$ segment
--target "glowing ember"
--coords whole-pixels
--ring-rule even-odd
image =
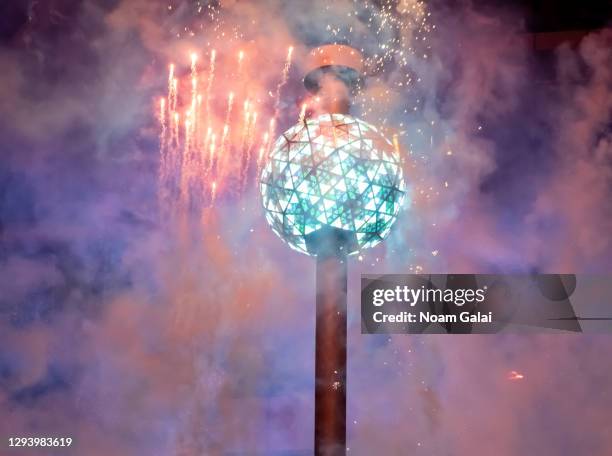
[[[508,379],[512,381],[520,380],[524,379],[524,375],[518,372],[513,370],[508,375]]]

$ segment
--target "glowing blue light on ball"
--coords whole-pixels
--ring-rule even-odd
[[[290,127],[276,142],[261,173],[260,188],[267,220],[275,233],[297,251],[309,254],[305,237],[324,227],[331,227],[355,234],[356,242],[350,254],[362,249],[375,246],[387,236],[403,204],[406,193],[399,153],[390,141],[383,136],[375,127],[363,121],[345,114],[325,114]]]

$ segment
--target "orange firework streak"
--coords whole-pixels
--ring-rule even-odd
[[[169,64],[168,91],[168,96],[169,108],[172,113],[176,110],[177,96],[177,81],[174,76],[175,68],[175,64]]]
[[[167,124],[166,119],[166,99],[162,97],[160,100],[159,115],[159,119],[161,130],[159,139],[160,141],[160,161],[158,171],[158,179],[161,185],[159,185],[157,194],[158,198],[158,203],[163,209],[168,198],[167,191],[169,187],[169,178],[167,174],[169,169],[166,145]]]
[[[160,137],[160,152],[163,153],[165,147],[166,135],[166,100],[163,96],[160,100],[159,116],[159,120],[161,128]]]
[[[247,126],[247,145],[246,150],[247,160],[247,164],[250,160],[252,147],[253,147],[254,138],[254,134],[258,116],[258,112],[254,112],[251,117],[251,122],[250,126]]]
[[[234,93],[230,92],[228,96],[227,108],[220,145],[219,156],[217,161],[218,167],[217,172],[222,181],[227,175],[231,173],[231,169],[228,169],[230,164],[229,156],[232,151],[231,144],[231,137],[230,142],[228,146],[228,136],[229,136],[234,98]]]
[[[202,165],[202,166],[206,168],[210,163],[209,145],[212,134],[212,129],[210,126],[207,128],[207,132],[201,149]]]
[[[171,91],[170,95],[172,96],[172,106],[171,108],[172,112],[176,112],[177,105],[178,99],[178,80],[175,78],[173,78],[171,84]]]
[[[250,100],[246,99],[243,106],[243,110],[244,114],[243,119],[243,124],[241,136],[241,143],[240,141],[241,148],[245,148],[244,147],[246,143],[246,137],[248,133],[248,131],[250,116],[249,106]]]
[[[306,112],[307,108],[307,104],[305,103],[303,103],[301,107],[300,113],[298,118],[298,122],[302,124],[305,120]]]
[[[180,117],[179,113],[175,112],[173,112],[171,122],[172,120],[172,135],[171,142],[174,147],[179,147],[179,135]]]
[[[217,190],[217,183],[215,182],[213,182],[211,188],[211,201],[210,206],[212,207],[214,204],[216,198]]]
[[[244,57],[244,52],[241,50],[238,55],[238,75],[240,76],[242,69],[242,64]]]
[[[191,145],[191,136],[190,132],[191,128],[191,115],[188,111],[186,115],[185,125],[185,136],[184,151],[180,158],[182,158],[180,168],[180,201],[188,208],[190,204],[190,193],[189,189],[193,171],[190,153]]]
[[[198,169],[201,161],[200,142],[198,136],[198,131],[200,127],[199,114],[201,103],[197,102],[201,98],[198,93],[198,83],[197,54],[191,52],[190,57],[190,95],[191,95],[189,107],[185,114],[184,127],[184,138],[182,150],[178,151],[180,159],[180,197],[179,206],[186,208],[190,208],[194,206],[201,192],[197,187],[201,187],[200,180],[201,171]]]
[[[192,125],[191,132],[192,136],[190,140],[192,147],[196,147],[197,140],[196,138],[198,126],[197,124],[198,112],[197,106],[198,90],[197,56],[197,53],[191,53],[190,58],[191,62],[190,69],[191,95],[190,109],[191,111],[191,121]]]
[[[201,117],[202,99],[202,95],[198,93],[197,95],[196,110],[196,128],[195,133],[196,148],[200,148],[202,144],[201,131]]]
[[[274,101],[274,109],[273,116],[270,123],[269,138],[275,136],[275,127],[278,117],[280,109],[280,98],[282,87],[287,83],[289,71],[291,66],[293,50],[293,46],[289,46],[287,56],[281,77],[281,79],[277,86]]]
[[[211,173],[213,168],[213,164],[215,160],[215,154],[216,150],[215,147],[216,135],[212,134],[210,142],[209,157],[208,163],[207,174]]]
[[[216,50],[215,52],[214,48],[211,53],[209,67],[209,71],[208,80],[205,93],[205,112],[207,125],[208,125],[210,129],[211,122],[210,109],[210,101],[211,91],[214,79],[215,73]]]

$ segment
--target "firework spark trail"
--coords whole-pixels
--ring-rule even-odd
[[[232,110],[233,106],[234,98],[234,93],[230,92],[228,96],[227,111],[226,110],[225,125],[229,127],[229,123],[231,119]]]
[[[217,157],[215,161],[216,166],[213,170],[214,175],[223,178],[225,177],[225,167],[227,155],[226,150],[226,143],[229,131],[229,124],[225,122],[222,132],[221,139],[217,153]]]
[[[211,198],[210,207],[213,207],[216,199],[217,189],[217,184],[215,180],[212,184],[211,189]]]
[[[195,135],[197,128],[196,120],[197,118],[197,90],[198,86],[197,71],[197,54],[193,53],[191,55],[190,77],[191,85],[191,98],[189,111],[187,113],[186,122],[190,123],[190,128],[186,129],[186,137],[189,135],[186,141],[186,148],[189,144],[189,147],[186,151],[187,154],[192,153],[195,146]],[[191,161],[194,157],[189,156],[187,161]]]
[[[240,174],[240,193],[243,191],[247,183],[249,166],[251,159],[251,151],[253,144],[253,140],[254,136],[253,133],[257,120],[257,112],[253,112],[252,114],[248,115],[245,114],[244,128],[243,137],[241,141],[241,149],[243,152],[241,163]]]
[[[180,115],[176,112],[178,96],[178,81],[175,75],[175,65],[171,63],[169,67],[168,88],[168,102],[170,129],[170,136],[168,144],[166,146],[166,155],[167,159],[165,165],[163,166],[171,168],[166,171],[167,178],[174,174],[172,170],[176,172],[179,161],[178,153],[179,141]],[[166,183],[170,189],[173,185],[174,181],[173,180]]]
[[[203,168],[205,172],[210,169],[208,168],[210,164],[209,146],[212,134],[212,127],[208,126],[205,138],[201,148],[201,154],[202,158],[201,161]]]
[[[191,53],[190,57],[191,59],[190,71],[191,87],[191,119],[192,127],[191,131],[192,137],[189,141],[195,149],[198,142],[197,137],[198,127],[198,106],[197,102],[198,98],[198,76],[197,63],[198,57],[196,53]]]
[[[209,66],[209,71],[207,84],[205,92],[205,106],[206,124],[209,129],[211,126],[210,103],[211,93],[212,87],[215,75],[215,71],[216,51],[213,49],[211,52]]]
[[[194,190],[194,185],[196,188],[199,179],[198,166],[199,155],[197,147],[197,141],[196,137],[197,127],[197,68],[196,66],[197,58],[196,54],[191,54],[191,99],[189,107],[185,114],[184,131],[184,144],[181,159],[180,186],[181,200],[188,208],[194,205],[192,199],[198,194]]]
[[[202,144],[201,130],[202,128],[201,121],[202,99],[202,94],[198,93],[197,95],[196,110],[196,116],[195,120],[196,124],[196,128],[194,133],[195,137],[196,144],[196,148],[200,149]]]
[[[305,120],[306,113],[307,107],[307,103],[303,103],[301,107],[300,113],[298,118],[298,122],[302,124]]]
[[[172,89],[174,78],[175,65],[172,63],[170,63],[169,66],[168,88],[168,91],[170,92],[173,90]]]
[[[193,53],[191,55],[190,77],[191,81],[191,99],[190,108],[187,114],[185,124],[185,142],[182,154],[183,159],[181,187],[181,193],[183,201],[189,208],[198,207],[203,194],[205,177],[204,168],[205,161],[203,156],[205,152],[201,147],[201,126],[200,115],[202,103],[202,97],[198,90],[198,79],[197,54]]]
[[[168,102],[169,108],[172,113],[176,111],[177,97],[177,81],[174,76],[175,70],[175,65],[170,63],[169,67],[168,88]]]
[[[206,130],[206,136],[204,136],[204,141],[200,149],[200,153],[201,157],[200,161],[202,165],[202,169],[206,172],[209,162],[208,147],[210,143],[210,138],[212,134],[212,127],[208,127]]]
[[[173,112],[173,116],[172,137],[172,143],[174,147],[178,148],[180,144],[179,134],[180,122],[180,116],[178,112]]]
[[[175,111],[177,103],[178,83],[175,77],[175,65],[170,63],[168,78],[167,96],[161,98],[158,115],[161,129],[160,138],[160,155],[159,172],[160,187],[158,193],[158,202],[160,206],[160,213],[162,217],[170,216],[169,212],[173,206],[169,203],[176,181],[176,174],[181,171],[178,169],[179,159],[177,148],[179,143],[179,128],[180,122],[178,113]]]
[[[211,174],[212,172],[215,159],[216,147],[216,136],[214,133],[211,135],[210,142],[208,166],[208,167],[206,171],[206,174]]]
[[[253,145],[254,144],[256,127],[258,115],[258,113],[254,112],[251,117],[251,123],[247,130],[247,145],[246,149],[247,159],[247,163],[249,162]]]
[[[160,136],[160,153],[164,154],[163,153],[165,148],[166,134],[167,127],[166,122],[166,98],[162,97],[160,100],[159,119],[161,129]]]
[[[160,159],[158,171],[158,179],[161,184],[158,188],[158,203],[160,208],[164,209],[167,197],[166,192],[168,185],[168,176],[167,174],[169,169],[168,164],[166,141],[167,128],[166,113],[166,98],[162,97],[160,101],[159,115],[159,119],[161,130],[159,139],[160,143]]]
[[[242,86],[241,95],[245,97],[244,107],[243,128],[240,137],[240,157],[238,161],[239,194],[241,194],[245,188],[247,179],[250,162],[250,151],[252,147],[253,139],[253,128],[256,122],[257,114],[254,110],[255,102],[250,97],[250,91],[248,83]],[[245,53],[241,50],[238,57],[238,78],[242,81],[243,63]]]
[[[167,132],[166,109],[166,98],[162,97],[160,100],[160,105],[159,109],[158,118],[160,125],[161,130],[159,138],[160,142],[160,154],[162,164],[166,159],[166,138]]]
[[[287,56],[285,63],[281,76],[281,78],[276,88],[276,91],[274,99],[274,105],[273,116],[271,122],[270,121],[269,137],[273,137],[275,134],[275,127],[278,117],[280,109],[280,101],[281,91],[283,87],[287,82],[292,60],[293,46],[289,46]]]
[[[398,134],[393,134],[392,139],[394,148],[396,152],[397,155],[398,153],[398,156],[401,156],[400,152],[399,139]]]
[[[289,46],[287,56],[285,63],[282,74],[281,79],[276,89],[275,101],[274,108],[275,118],[277,117],[280,103],[280,96],[282,87],[287,83],[290,67],[292,62],[293,46]]]
[[[241,136],[240,150],[243,150],[245,146],[247,138],[250,117],[251,115],[249,108],[250,101],[247,97],[243,105],[243,126]]]
[[[234,75],[235,79],[239,84],[238,88],[238,98],[244,97],[248,99],[248,80],[242,80],[244,66],[243,63],[245,55],[244,51],[240,50],[238,54],[237,70]]]
[[[178,96],[178,82],[177,78],[173,78],[171,84],[171,91],[172,99],[171,110],[172,112],[176,112],[177,108]]]
[[[262,162],[265,154],[268,149],[269,145],[270,139],[269,131],[268,131],[264,133],[262,140],[262,144],[260,148],[258,157],[257,162],[257,174],[259,175],[261,168]],[[272,119],[271,122],[272,124]]]
[[[197,89],[197,63],[198,57],[196,53],[191,53],[190,58],[191,59],[190,72],[192,83],[192,94],[193,96]]]
[[[192,116],[190,112],[187,112],[184,124],[185,134],[184,148],[180,168],[180,201],[185,204],[186,209],[190,206],[190,187],[193,171],[191,156],[191,138],[192,120]]]
[[[219,156],[217,162],[218,166],[216,171],[221,177],[225,177],[225,173],[227,172],[226,165],[229,159],[228,154],[228,147],[227,140],[229,135],[231,118],[234,99],[234,93],[230,92],[228,96],[227,109],[225,118],[225,122],[223,128],[219,152]]]
[[[244,51],[240,50],[238,56],[238,69],[237,74],[238,72],[238,78],[240,78],[242,71],[244,55]]]
[[[268,140],[273,137],[274,137],[275,131],[275,127],[276,121],[274,117],[270,119],[268,130],[266,134]],[[271,141],[266,141],[268,147],[266,148],[267,152],[269,152],[269,148],[272,144]]]

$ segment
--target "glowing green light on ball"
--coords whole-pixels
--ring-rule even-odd
[[[276,142],[261,173],[260,188],[267,219],[275,233],[296,250],[309,254],[304,237],[324,227],[329,226],[354,233],[359,249],[371,247],[382,241],[389,232],[403,203],[406,192],[398,150],[375,127],[361,120],[342,114],[326,114],[296,125],[285,132]]]

